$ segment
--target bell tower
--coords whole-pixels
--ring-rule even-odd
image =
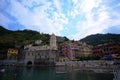
[[[51,50],[57,50],[57,46],[56,39],[55,33],[54,35],[53,32],[50,38],[50,46]]]

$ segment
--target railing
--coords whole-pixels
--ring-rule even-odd
[[[120,65],[115,65],[113,69],[114,77],[114,79],[112,80],[120,80]]]

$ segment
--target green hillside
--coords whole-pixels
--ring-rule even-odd
[[[96,45],[104,43],[113,42],[120,42],[120,34],[113,34],[107,33],[109,34],[97,34],[88,36],[80,40],[82,42],[86,42],[87,44],[95,46]]]
[[[17,31],[11,31],[4,28],[0,26],[0,46],[3,46],[1,45],[5,46],[5,45],[9,46],[20,45],[24,45],[32,43],[34,43],[34,41],[39,39],[43,40],[43,43],[46,43],[46,40],[49,40],[50,36],[49,34],[40,34],[39,32],[30,30],[25,30],[19,31],[21,30]]]
[[[36,31],[30,30],[22,30],[14,31],[8,30],[1,26],[0,27],[0,47],[6,46],[7,48],[7,46],[10,47],[17,45],[21,45],[34,44],[35,40],[42,40],[42,44],[49,44],[50,36],[49,34],[40,33]],[[68,38],[64,37],[66,41],[66,39]]]

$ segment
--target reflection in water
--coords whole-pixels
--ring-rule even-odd
[[[91,71],[81,71],[83,70],[79,71],[68,71],[65,73],[56,73],[58,69],[59,70],[61,69],[63,71],[66,69],[64,68],[60,68],[59,66],[59,69],[54,67],[48,67],[50,68],[44,67],[40,67],[38,68],[11,68],[7,69],[4,73],[0,73],[0,80],[113,80],[113,74],[103,73],[95,73]]]

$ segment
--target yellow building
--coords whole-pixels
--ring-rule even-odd
[[[17,49],[13,49],[9,48],[8,50],[8,54],[13,54],[18,55],[18,50]]]
[[[17,60],[18,53],[18,49],[15,49],[9,48],[7,54],[7,59],[12,60]]]

